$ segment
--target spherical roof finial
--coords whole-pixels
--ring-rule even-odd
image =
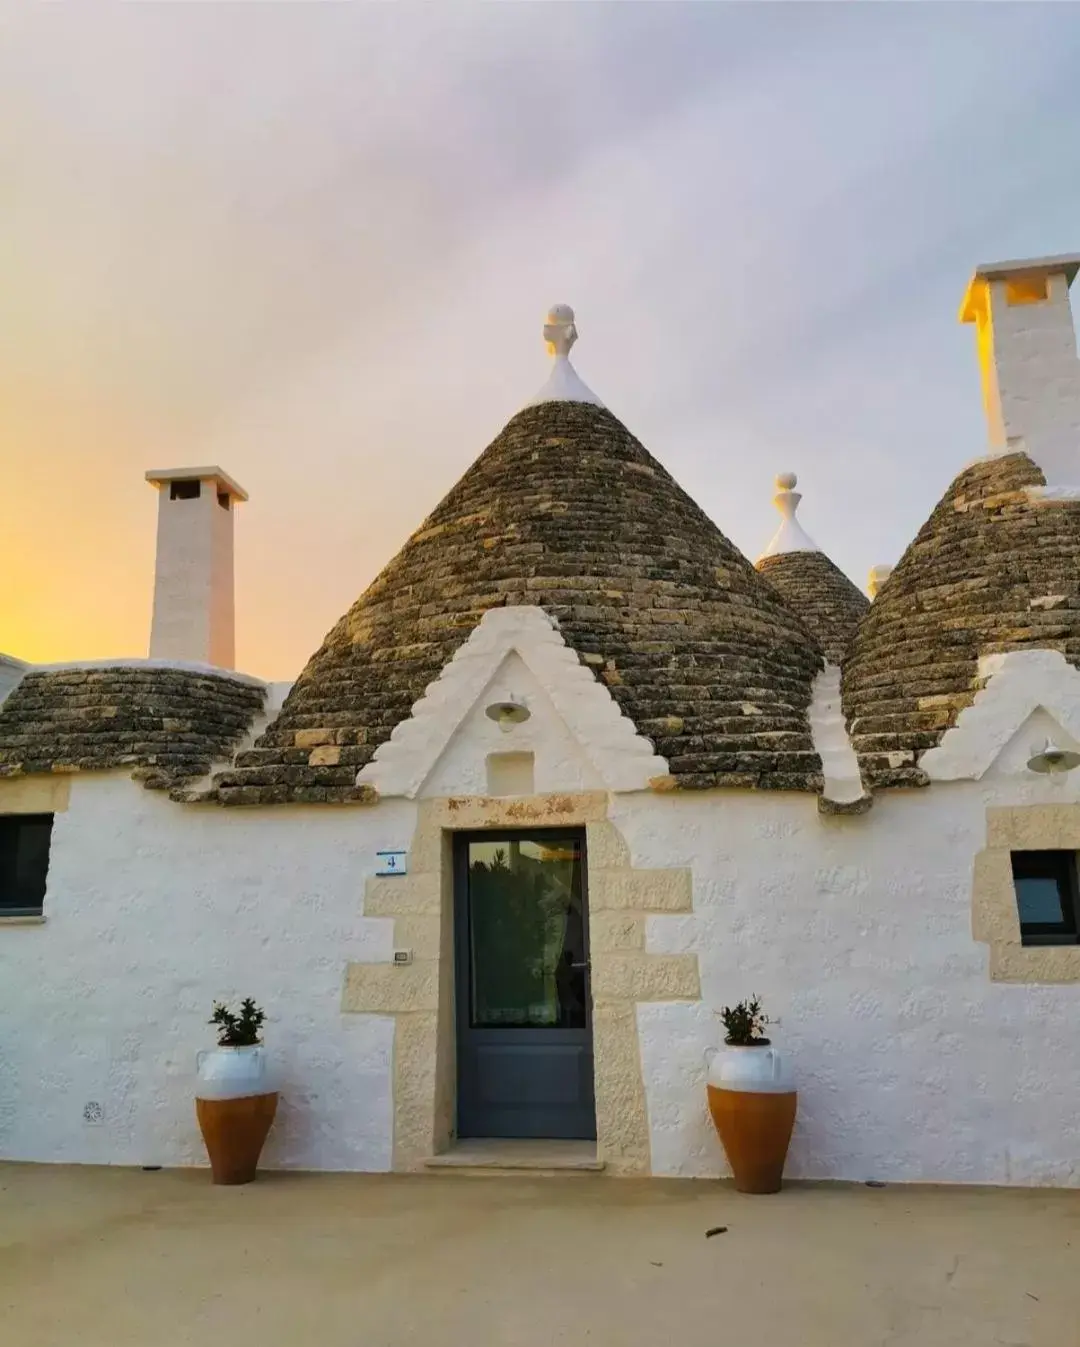
[[[567,357],[578,336],[573,308],[565,304],[555,304],[548,310],[543,328],[543,335],[547,350],[554,359],[547,381],[527,406],[535,406],[550,402],[574,402],[603,407],[603,403],[581,379]]]
[[[577,338],[574,312],[571,306],[564,304],[555,304],[548,310],[543,330],[544,339],[549,355],[566,357]]]
[[[780,527],[771,540],[762,557],[801,551],[814,552],[820,550],[802,528],[796,517],[796,510],[803,496],[795,489],[798,479],[795,473],[788,472],[776,475],[774,479],[776,493],[773,498],[773,504],[780,514],[782,521]]]

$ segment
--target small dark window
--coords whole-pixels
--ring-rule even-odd
[[[1020,920],[1022,943],[1026,945],[1079,943],[1077,923],[1077,853],[1072,851],[1018,851],[1011,854],[1013,876]]]
[[[177,500],[198,499],[201,494],[201,481],[188,479],[175,481],[170,483],[170,500]]]
[[[230,497],[228,493],[219,491],[217,494],[217,501],[220,507],[226,510],[230,510]]]
[[[34,815],[0,815],[0,916],[40,915],[42,911],[46,887],[53,814]]]

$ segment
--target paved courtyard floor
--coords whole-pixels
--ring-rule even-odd
[[[205,1172],[0,1165],[0,1341],[7,1347],[481,1347],[608,1347],[915,1347],[1076,1347],[1080,1342],[1080,1192],[797,1186],[775,1197],[743,1197],[721,1184],[580,1177],[267,1175],[245,1188],[213,1188]]]

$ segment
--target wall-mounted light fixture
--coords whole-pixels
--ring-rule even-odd
[[[516,725],[527,721],[532,714],[524,701],[512,695],[506,699],[493,702],[486,707],[485,713],[489,719],[495,721],[503,732],[509,731]]]
[[[1035,750],[1027,762],[1028,770],[1042,774],[1068,772],[1080,764],[1080,753],[1059,747],[1047,738],[1042,749]]]

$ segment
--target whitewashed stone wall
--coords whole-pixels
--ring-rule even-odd
[[[194,1055],[216,1041],[208,1020],[213,999],[251,995],[268,1010],[266,1042],[281,1071],[282,1107],[267,1148],[266,1164],[318,1169],[386,1169],[390,1167],[392,1019],[340,1013],[344,968],[350,960],[391,960],[392,921],[361,916],[365,877],[374,873],[377,849],[408,846],[416,821],[412,804],[389,801],[376,810],[309,808],[250,811],[181,807],[117,774],[73,779],[69,810],[56,814],[44,926],[0,926],[0,1157],[22,1160],[178,1165],[206,1163],[193,1112]],[[97,1126],[82,1122],[83,1105],[101,1102],[105,1120]]]
[[[808,799],[743,794],[625,799],[611,816],[627,837],[635,865],[691,865],[694,878],[694,915],[649,917],[647,950],[699,953],[702,1004],[638,1006],[654,1173],[705,1176],[727,1171],[704,1104],[704,1053],[722,1039],[717,1009],[756,992],[774,1017],[773,1040],[794,1057],[801,1095],[788,1172],[792,1177],[1080,1186],[1080,1079],[1077,1075],[1080,986],[1009,985],[990,982],[987,947],[971,936],[972,856],[986,844],[986,806],[1078,798],[1072,778],[1036,782],[1022,786],[1005,776],[882,795],[864,817],[821,819]]]
[[[801,1103],[788,1173],[795,1177],[1080,1185],[1080,1085],[1076,1073],[1080,984],[1050,986],[991,983],[987,948],[971,936],[972,857],[985,845],[987,805],[1080,800],[1080,775],[1038,779],[1004,753],[980,782],[938,782],[925,791],[884,793],[863,817],[820,817],[813,797],[729,792],[614,795],[610,817],[628,841],[635,867],[692,869],[694,913],[647,918],[648,951],[698,954],[703,1002],[637,1007],[654,1173],[713,1177],[727,1170],[704,1103],[704,1053],[720,1041],[719,1007],[757,992],[775,1017],[774,1039],[794,1055]],[[410,801],[385,801],[372,809],[233,809],[179,807],[117,775],[73,779],[69,811],[57,815],[45,926],[0,927],[0,1156],[12,1159],[178,1165],[205,1163],[192,1108],[194,1053],[214,1040],[206,1021],[214,997],[253,995],[270,1010],[267,1039],[282,1069],[283,1108],[265,1159],[270,1166],[387,1170],[392,1146],[392,1019],[339,1011],[346,963],[391,959],[391,921],[362,915],[364,885],[380,848],[409,846],[417,815]],[[101,1126],[82,1122],[83,1104],[94,1099],[105,1107]]]

